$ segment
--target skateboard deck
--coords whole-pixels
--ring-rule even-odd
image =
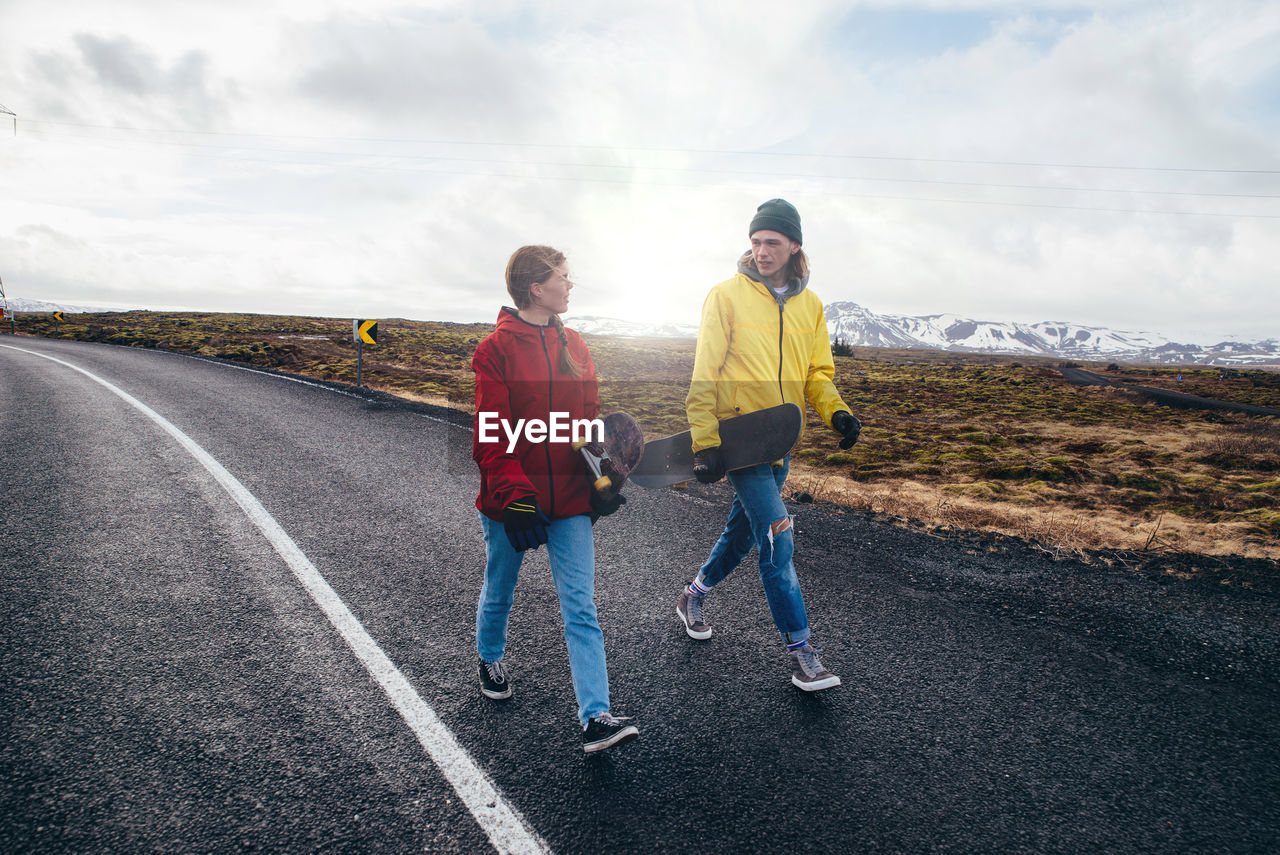
[[[721,450],[726,472],[763,463],[771,463],[784,457],[792,448],[800,436],[803,414],[799,407],[791,402],[724,420],[719,423]],[[694,479],[691,431],[681,433],[645,443],[642,460],[632,471],[630,477],[636,484],[648,488],[663,487]]]
[[[574,441],[573,446],[583,454],[592,477],[593,487],[607,500],[620,492],[628,476],[640,461],[644,451],[643,435],[640,426],[629,414],[618,412],[609,414],[602,419],[604,426],[603,442]]]

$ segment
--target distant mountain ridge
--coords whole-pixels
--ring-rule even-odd
[[[881,315],[848,300],[829,304],[825,308],[830,338],[852,346],[861,346],[1018,354],[1093,360],[1120,359],[1140,362],[1186,364],[1280,364],[1280,339],[1251,342],[1222,342],[1211,345],[1178,343],[1156,333],[1114,330],[1062,322],[1021,323],[980,321],[949,314],[917,316]]]
[[[825,306],[830,339],[853,346],[996,353],[1087,360],[1118,360],[1147,363],[1231,365],[1267,364],[1280,366],[1280,338],[1254,342],[1226,341],[1211,345],[1179,343],[1153,332],[1123,331],[1064,322],[1025,323],[980,321],[953,314],[913,316],[879,314],[851,301],[837,301]],[[697,324],[652,324],[595,316],[566,317],[565,323],[581,333],[607,335],[669,337],[697,337]]]
[[[23,298],[8,298],[9,312],[38,313],[50,313],[58,311],[69,313],[95,313],[125,311],[121,309],[76,305],[65,303]]]
[[[664,323],[645,323],[598,316],[566,316],[563,321],[567,326],[580,333],[585,334],[611,335],[641,337],[696,337],[698,329],[697,324]]]

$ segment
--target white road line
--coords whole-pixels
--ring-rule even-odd
[[[498,853],[550,853],[549,847],[506,800],[487,774],[478,766],[431,707],[420,696],[354,616],[321,574],[257,499],[215,459],[178,428],[143,403],[107,381],[71,363],[41,353],[7,345],[0,345],[66,366],[97,382],[147,416],[182,446],[212,474],[270,542],[380,686],[478,822]]]

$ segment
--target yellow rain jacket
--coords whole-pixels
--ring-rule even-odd
[[[686,402],[694,452],[720,445],[718,421],[787,402],[795,403],[803,412],[807,401],[829,427],[833,414],[848,409],[833,382],[834,366],[822,301],[806,288],[807,281],[793,281],[785,296],[777,299],[768,286],[753,278],[759,274],[744,264],[750,254],[744,256],[736,276],[713,287],[703,305],[692,379]]]

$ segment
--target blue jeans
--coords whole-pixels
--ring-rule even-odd
[[[784,531],[774,533],[774,522],[791,519],[781,498],[781,490],[789,470],[789,455],[778,468],[763,464],[726,473],[736,493],[725,529],[697,576],[701,584],[709,588],[719,583],[733,571],[754,545],[759,552],[759,571],[774,623],[786,644],[798,643],[809,638],[810,630],[804,603],[793,561],[794,533],[789,523]]]
[[[594,595],[594,544],[590,519],[584,515],[551,521],[547,546],[553,580],[558,594],[579,717],[584,727],[591,718],[609,710],[609,688],[602,632],[598,624]],[[503,657],[507,640],[508,620],[523,554],[512,549],[503,525],[480,514],[488,554],[485,576],[477,607],[476,630],[477,651],[481,660],[491,663]]]

